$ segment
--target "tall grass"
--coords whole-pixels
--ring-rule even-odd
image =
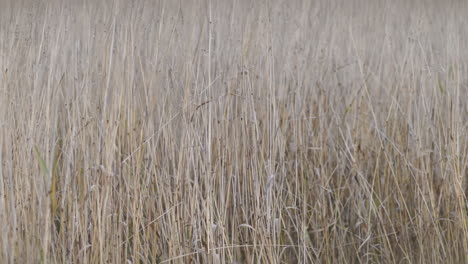
[[[468,94],[468,10],[462,1],[279,1],[189,1],[90,1],[0,1],[0,263],[468,263]]]

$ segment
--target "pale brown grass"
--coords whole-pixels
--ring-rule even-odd
[[[466,6],[460,1],[241,1],[87,1],[21,1],[5,0],[0,2],[0,263],[468,263],[467,167],[468,163],[468,31]]]

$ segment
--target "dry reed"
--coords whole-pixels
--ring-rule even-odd
[[[0,0],[0,263],[468,263],[467,167],[468,163],[468,40],[467,9],[462,1],[305,1],[226,1],[144,1],[57,1]]]

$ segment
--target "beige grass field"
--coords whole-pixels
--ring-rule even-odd
[[[67,1],[0,0],[0,263],[468,263],[468,6],[464,1],[278,0],[143,0]]]

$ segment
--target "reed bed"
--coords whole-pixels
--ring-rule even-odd
[[[345,1],[307,0],[134,1],[59,1],[1,0],[0,11],[0,263],[468,263],[468,33],[467,6],[461,1]]]

